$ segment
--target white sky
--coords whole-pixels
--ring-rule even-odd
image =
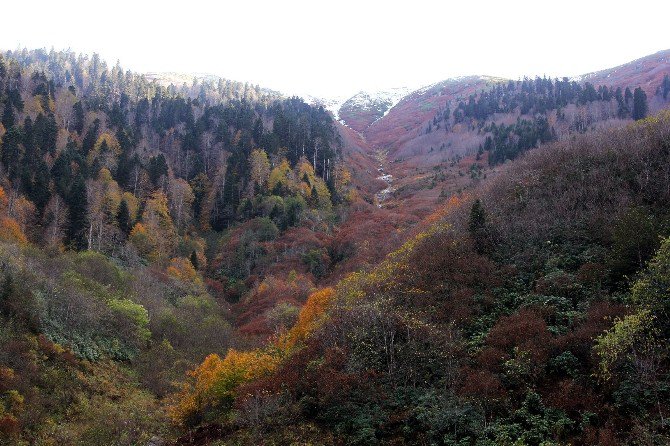
[[[138,72],[165,71],[209,73],[236,80],[248,81],[289,93],[331,97],[396,86],[422,86],[454,76],[482,74],[516,78],[526,75],[571,76],[614,66],[670,47],[670,1],[635,0],[630,2],[586,0],[526,1],[394,1],[348,0],[336,1],[256,0],[220,1],[189,0],[177,2],[137,0],[95,1],[13,0],[0,4],[0,49],[51,47],[87,53],[97,52],[112,65],[118,59],[124,67]]]

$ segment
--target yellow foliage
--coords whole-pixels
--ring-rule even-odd
[[[168,204],[168,200],[164,193],[158,191],[153,193],[146,203],[143,215],[143,220],[151,227],[172,233],[176,231],[175,230],[172,219],[169,212]]]
[[[302,157],[297,166],[297,176],[299,181],[301,192],[305,198],[310,199],[313,190],[315,190],[319,201],[315,204],[320,208],[325,209],[329,209],[332,205],[330,193],[327,186],[323,180],[316,175],[312,165],[308,160]],[[303,181],[307,177],[307,183]]]
[[[157,259],[158,254],[156,250],[156,242],[154,236],[148,232],[146,228],[142,223],[138,222],[134,226],[129,236],[129,241],[137,250],[140,255],[150,261]]]
[[[115,217],[121,202],[121,191],[116,182],[113,178],[111,172],[106,168],[102,168],[98,174],[98,180],[103,184],[103,193],[101,205],[102,205],[102,210],[107,213],[107,215]]]
[[[121,148],[119,143],[115,136],[108,132],[103,132],[98,138],[93,148],[88,155],[87,161],[90,166],[96,158],[101,155],[101,148],[105,142],[109,153],[106,155],[112,155],[114,158],[121,154]]]
[[[268,182],[268,189],[272,192],[275,188],[278,185],[290,191],[295,191],[295,180],[289,163],[286,159],[282,159],[279,165],[277,166],[271,171]]]
[[[157,258],[165,259],[169,256],[173,249],[176,242],[177,232],[169,212],[167,197],[162,192],[158,191],[152,194],[145,204],[145,208],[142,217],[142,221],[146,229],[151,235],[153,239],[155,252]]]
[[[103,132],[98,138],[94,146],[93,151],[97,153],[100,149],[103,143],[106,142],[109,150],[116,155],[121,155],[121,148],[119,143],[115,136],[108,132]]]
[[[250,178],[253,185],[257,186],[261,189],[264,187],[268,180],[270,173],[270,165],[267,154],[263,149],[256,149],[251,152],[250,159]]]
[[[128,192],[124,192],[122,196],[122,200],[125,200],[127,204],[130,216],[133,221],[137,219],[138,217],[139,205],[139,201],[132,193]]]
[[[185,425],[191,424],[194,417],[207,411],[216,411],[215,415],[225,417],[232,407],[236,392],[240,385],[268,374],[276,369],[280,359],[279,354],[258,350],[247,352],[240,352],[230,349],[224,359],[215,354],[208,355],[201,365],[194,370],[188,373],[190,379],[174,397],[168,407],[168,412],[171,418],[176,424]]]
[[[173,277],[184,282],[195,283],[200,283],[201,280],[190,260],[182,257],[171,258],[170,264],[167,269],[167,273]]]
[[[600,360],[599,365],[599,375],[606,380],[610,379],[613,366],[617,360],[626,355],[637,346],[638,350],[643,352],[650,348],[654,334],[653,325],[655,317],[648,309],[643,309],[636,313],[625,316],[623,319],[617,318],[612,328],[606,331],[596,339],[596,343],[594,347],[594,351]]]

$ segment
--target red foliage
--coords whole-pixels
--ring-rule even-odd
[[[506,393],[500,381],[495,374],[487,370],[478,370],[470,368],[464,368],[461,372],[462,382],[458,392],[464,396],[491,401],[503,398]]]
[[[461,81],[447,81],[436,84],[427,89],[420,90],[410,95],[389,111],[387,115],[367,128],[365,135],[370,144],[377,147],[388,147],[395,148],[399,147],[411,139],[417,136],[417,130],[423,130],[426,121],[433,118],[439,107],[443,107],[448,101],[455,101],[459,97],[464,97],[477,92],[486,86],[486,80],[479,77],[466,78]]]
[[[596,413],[601,403],[591,389],[583,386],[574,380],[568,379],[561,382],[554,386],[552,391],[547,398],[547,402],[553,407],[559,408],[565,411],[570,415],[576,416],[581,412],[588,411]]]
[[[589,426],[585,430],[584,438],[582,444],[592,446],[617,446],[622,443],[617,438],[613,429],[608,427],[598,428]]]
[[[551,337],[545,322],[538,312],[532,309],[521,309],[518,313],[508,316],[501,317],[490,331],[487,337],[487,344],[496,348],[502,351],[508,352],[516,346],[520,349],[529,353],[535,362],[543,362],[547,359],[551,345]]]
[[[589,309],[586,318],[577,325],[574,330],[554,340],[554,345],[562,351],[570,350],[575,355],[579,358],[582,363],[588,364],[591,359],[592,348],[594,339],[602,333],[606,329],[610,327],[614,318],[620,316],[627,314],[629,310],[623,305],[606,302],[595,302]]]
[[[236,323],[240,328],[240,332],[248,335],[263,336],[273,335],[265,319],[265,313],[280,303],[286,302],[296,306],[301,306],[305,301],[313,286],[312,282],[305,276],[299,275],[292,281],[285,280],[275,277],[269,277],[253,289],[251,293],[243,300],[233,306],[233,311],[236,316]]]
[[[8,414],[0,417],[0,435],[8,437],[14,437],[18,435],[20,428],[18,420],[13,416]]]

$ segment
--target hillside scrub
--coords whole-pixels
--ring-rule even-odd
[[[667,259],[668,209],[670,194],[670,113],[665,112],[620,129],[583,135],[532,151],[468,199],[453,205],[439,220],[371,270],[350,275],[337,286],[320,324],[284,354],[273,369],[238,388],[226,422],[236,433],[229,438],[252,438],[261,430],[269,443],[316,424],[322,431],[323,443],[394,444],[399,441],[415,444],[620,444],[642,436],[659,445],[669,440],[664,421],[667,416],[668,355],[664,343],[662,297]],[[261,424],[249,423],[249,406],[263,416]]]

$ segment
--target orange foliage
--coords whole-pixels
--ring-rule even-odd
[[[444,206],[439,207],[435,212],[427,216],[422,223],[424,225],[431,225],[445,218],[449,214],[460,207],[463,204],[469,201],[469,194],[463,194],[460,196],[452,195]]]
[[[16,242],[23,244],[26,244],[28,241],[26,236],[22,230],[17,222],[13,218],[4,216],[6,217],[0,217],[0,240]]]
[[[170,264],[167,269],[167,273],[173,277],[184,282],[197,283],[201,281],[193,265],[190,260],[182,257],[171,258]]]
[[[335,296],[335,290],[332,288],[327,288],[317,291],[311,294],[299,313],[298,320],[294,327],[284,336],[279,341],[280,348],[288,350],[302,342],[318,327],[326,312],[330,308]]]
[[[8,200],[5,192],[3,188],[0,186],[0,212],[4,212],[7,208],[8,204]]]
[[[232,408],[240,386],[254,380],[265,377],[277,369],[282,360],[290,350],[303,341],[318,327],[335,296],[335,289],[325,288],[311,294],[300,312],[297,323],[287,334],[281,337],[275,345],[265,350],[258,349],[248,352],[239,352],[231,348],[223,360],[217,354],[210,354],[199,367],[189,373],[189,380],[171,400],[168,406],[168,412],[172,420],[178,425],[193,425],[202,421],[202,416],[206,414],[214,418],[226,417]]]
[[[169,415],[176,424],[187,425],[198,422],[198,417],[206,412],[213,412],[213,415],[225,417],[232,407],[238,387],[242,384],[267,375],[275,369],[279,362],[279,355],[259,350],[248,352],[240,352],[230,349],[224,359],[215,354],[208,355],[201,365],[189,373],[190,380],[173,399],[168,408]]]

